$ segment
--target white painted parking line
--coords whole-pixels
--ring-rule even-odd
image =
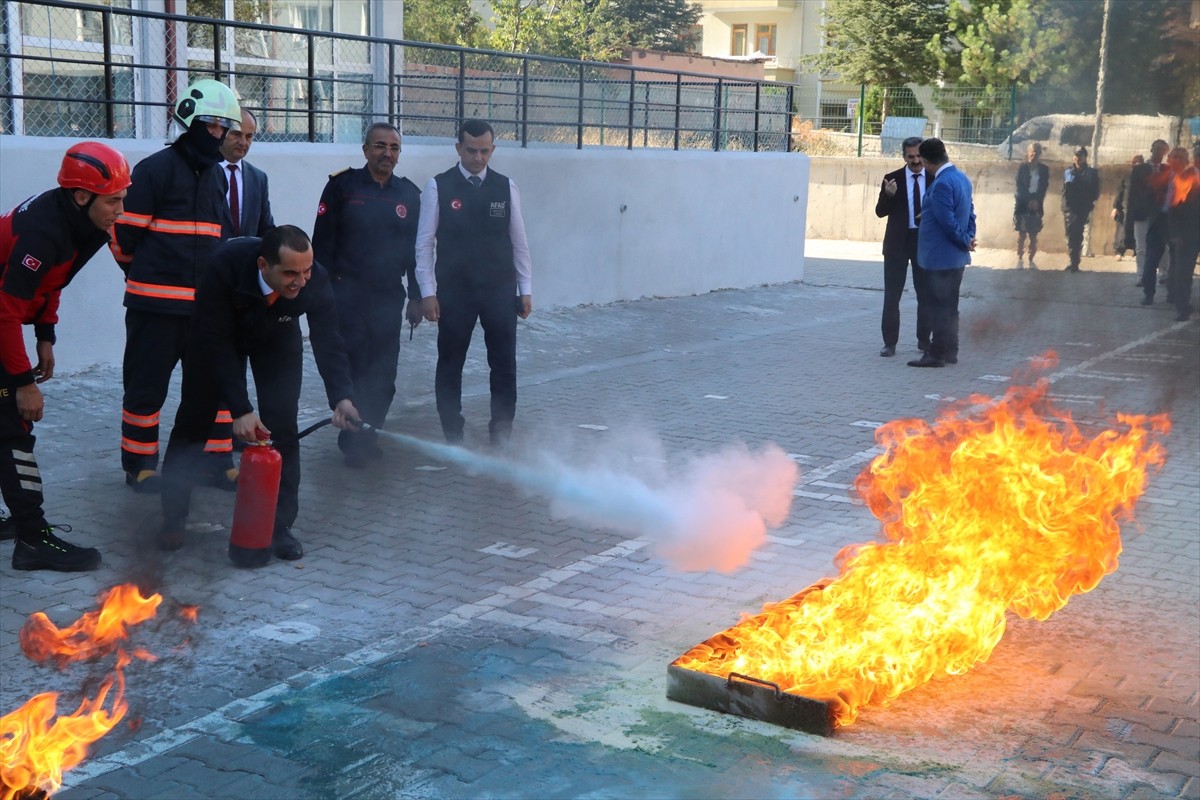
[[[523,548],[503,542],[498,542],[487,547],[478,549],[478,552],[490,554],[513,559],[521,559],[536,552],[537,548]]]
[[[337,663],[350,666],[335,668],[320,666],[303,670],[249,697],[235,700],[210,713],[130,745],[119,751],[85,763],[69,772],[69,784],[76,785],[114,771],[137,765],[203,736],[214,735],[227,740],[233,739],[242,720],[273,705],[300,686],[306,687],[348,674],[357,669],[375,664],[423,645],[443,634],[465,626],[473,619],[485,616],[490,622],[540,630],[545,620],[501,611],[500,607],[532,595],[578,575],[638,551],[650,543],[642,540],[626,540],[598,554],[588,556],[566,567],[543,572],[539,577],[515,586],[505,586],[491,596],[475,603],[464,604],[426,625],[413,627],[338,658]],[[594,641],[605,633],[576,626],[569,627],[585,632],[579,637]]]

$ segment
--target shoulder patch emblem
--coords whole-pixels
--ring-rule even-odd
[[[33,256],[26,254],[22,261],[22,265],[34,272],[38,271],[43,263]]]
[[[329,174],[329,178],[332,179],[344,174],[352,170],[352,167],[347,167]]]

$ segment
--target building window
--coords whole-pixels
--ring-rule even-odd
[[[776,30],[777,26],[774,24],[759,24],[755,26],[755,51],[773,57],[776,53]]]
[[[731,44],[731,56],[747,56],[748,26],[745,24],[732,25]]]

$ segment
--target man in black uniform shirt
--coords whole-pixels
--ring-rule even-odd
[[[312,239],[316,259],[329,271],[338,307],[340,330],[346,343],[357,402],[366,422],[382,427],[394,397],[400,341],[405,314],[405,277],[408,287],[407,319],[412,326],[420,323],[420,298],[415,275],[415,243],[420,211],[420,190],[407,178],[393,176],[402,144],[397,128],[387,123],[375,123],[368,128],[362,148],[367,161],[365,167],[332,173],[320,199]],[[339,445],[346,455],[346,465],[358,468],[382,454],[371,433],[343,431],[339,435]]]
[[[228,240],[211,252],[196,292],[188,359],[184,363],[182,396],[164,461],[162,496],[163,524],[157,542],[162,549],[173,550],[184,545],[184,523],[189,510],[191,487],[215,409],[224,401],[232,412],[234,436],[249,442],[272,436],[283,459],[272,547],[275,557],[286,560],[300,559],[304,551],[290,531],[297,515],[300,472],[297,420],[303,362],[303,346],[298,317],[307,313],[311,344],[333,414],[333,425],[345,431],[361,419],[352,399],[353,390],[345,348],[338,329],[337,312],[327,272],[315,261],[307,234],[295,226],[286,225],[270,229],[263,238],[245,237]],[[271,551],[234,552],[229,553],[239,567],[258,567],[269,561]],[[248,398],[244,364],[247,357],[254,376],[261,419]]]
[[[491,444],[504,444],[510,436],[516,407],[516,318],[526,319],[531,312],[531,262],[516,183],[487,166],[495,148],[493,129],[487,122],[475,119],[462,123],[456,148],[461,162],[427,182],[422,198],[421,224],[417,242],[418,278],[423,297],[422,308],[426,320],[438,322],[438,357],[435,385],[437,407],[446,441],[457,444],[463,440],[464,420],[461,411],[462,370],[477,320],[482,325],[490,374],[491,414],[489,429]]]

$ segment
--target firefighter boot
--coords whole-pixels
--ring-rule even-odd
[[[101,554],[97,549],[76,546],[64,541],[53,533],[54,528],[70,532],[70,526],[46,526],[29,534],[18,532],[12,558],[12,567],[17,570],[50,570],[64,572],[76,572],[96,569],[101,563]]]
[[[161,477],[157,471],[148,469],[136,472],[130,471],[126,471],[126,485],[131,487],[134,492],[145,494],[158,493],[161,488]]]

